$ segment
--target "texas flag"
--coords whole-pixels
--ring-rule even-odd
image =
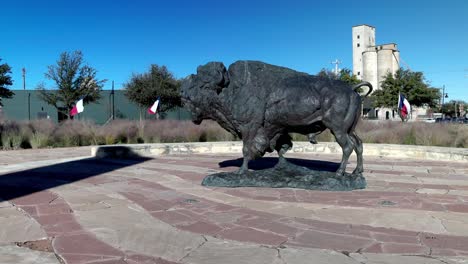
[[[148,113],[151,114],[156,114],[157,109],[159,104],[160,99],[159,96],[152,106],[148,109]]]
[[[400,112],[400,116],[404,119],[406,119],[408,115],[408,114],[411,110],[411,108],[410,104],[406,98],[400,93],[399,92],[398,108]]]
[[[83,103],[83,98],[82,98],[76,102],[75,106],[71,109],[70,114],[72,116],[73,116],[79,113],[83,112],[84,108]]]

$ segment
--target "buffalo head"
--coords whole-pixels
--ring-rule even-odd
[[[229,75],[224,65],[220,62],[211,62],[197,68],[197,74],[188,76],[182,81],[181,92],[182,101],[192,113],[192,121],[196,124],[200,124],[205,119],[213,119],[213,114],[215,110],[215,105],[219,105],[218,97],[222,90],[229,85]]]

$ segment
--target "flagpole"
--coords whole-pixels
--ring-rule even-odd
[[[401,97],[400,90],[398,94],[397,107],[397,112],[400,117],[401,120],[400,102]]]
[[[112,93],[111,91],[112,95],[112,119],[115,120],[115,108],[114,99],[115,95],[114,86],[114,81],[112,81]]]

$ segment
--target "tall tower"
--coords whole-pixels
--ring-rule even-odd
[[[360,80],[371,82],[374,91],[381,89],[381,84],[388,73],[394,74],[400,68],[400,54],[395,43],[376,45],[375,36],[375,28],[371,26],[363,24],[352,27],[353,59],[353,74]],[[368,117],[375,117],[381,119],[391,119],[395,118],[395,114],[393,110],[388,108],[380,107],[374,108],[368,105],[367,109]]]
[[[365,25],[357,25],[352,28],[352,34],[353,56],[353,73],[358,79],[362,79],[364,73],[363,64],[363,53],[370,47],[375,46],[375,28],[371,26],[363,24]]]
[[[380,83],[384,80],[388,73],[395,74],[398,69],[399,69],[400,65],[400,55],[397,46],[397,44],[393,43],[389,43],[387,44],[383,44],[376,47],[377,52],[378,64],[378,84],[379,82],[378,88],[380,88]]]
[[[379,90],[381,82],[383,81],[388,73],[394,74],[399,68],[400,62],[400,55],[395,43],[376,45],[375,42],[375,28],[368,25],[359,25],[352,28],[353,56],[353,73],[358,79],[370,82],[375,90]]]

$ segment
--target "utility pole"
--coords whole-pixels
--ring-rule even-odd
[[[440,110],[442,113],[442,108],[444,105],[444,99],[447,98],[448,98],[448,94],[446,93],[445,92],[445,83],[442,87],[442,92],[440,100],[440,102],[443,102],[440,105]],[[443,113],[442,116],[443,117],[445,118],[445,116]]]
[[[23,66],[22,71],[23,85],[23,89],[25,92],[26,88],[26,70]],[[30,101],[31,93],[28,93],[27,106],[28,104],[28,120],[31,120],[31,114],[30,105]]]
[[[444,84],[442,89],[443,91],[441,95],[441,103],[440,108],[442,112],[442,108],[444,104],[444,99],[447,98],[448,98],[448,94],[446,93],[445,92],[445,86]]]
[[[115,106],[114,101],[115,103],[114,99],[115,95],[114,88],[114,81],[112,81],[112,92],[111,90],[112,98],[112,119],[115,120],[115,112],[114,108]]]
[[[31,120],[31,116],[30,103],[31,93],[28,93],[28,120]]]
[[[331,64],[335,64],[335,67],[334,72],[336,76],[338,76],[339,68],[339,64],[343,63],[337,59],[334,60],[336,61],[332,61]]]
[[[23,87],[24,91],[26,87],[26,79],[25,81],[26,77],[26,70],[23,66],[22,71],[23,83]]]

